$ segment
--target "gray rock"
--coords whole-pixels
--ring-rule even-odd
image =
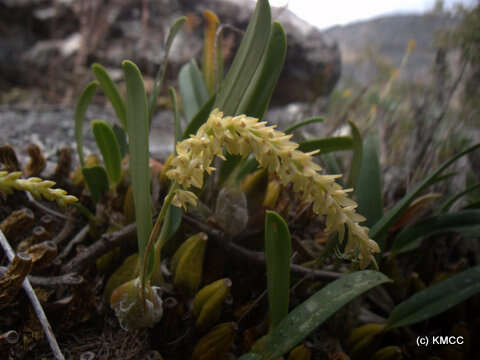
[[[327,43],[319,30],[301,19],[287,9],[281,8],[272,8],[272,17],[284,26],[287,36],[288,47],[286,61],[273,100],[277,104],[286,104],[293,101],[310,101],[319,96],[326,96],[331,92],[340,76],[341,69],[340,53],[336,42]],[[186,13],[193,10],[195,14],[200,14],[207,9],[213,9],[222,23],[230,24],[240,29],[245,30],[255,6],[255,1],[211,0],[196,1],[192,0],[179,0],[181,9]],[[236,47],[242,38],[238,33],[234,33]]]
[[[188,15],[189,24],[175,41],[170,56],[170,64],[166,79],[175,82],[179,68],[193,57],[201,61],[203,38],[202,10],[213,9],[223,23],[245,30],[255,5],[253,1],[240,2],[229,0],[173,0],[149,1],[147,28],[142,18],[144,14],[141,0],[120,0],[104,5],[92,15],[91,23],[87,22],[82,31],[79,5],[75,1],[64,1],[54,4],[48,1],[27,1],[15,2],[0,0],[0,5],[8,6],[10,11],[31,19],[42,32],[18,28],[15,33],[19,41],[10,42],[0,34],[0,44],[9,45],[0,51],[0,75],[11,73],[11,68],[21,69],[8,81],[29,84],[35,79],[35,86],[46,87],[52,82],[68,78],[68,74],[77,68],[79,60],[87,65],[94,61],[99,62],[109,67],[119,67],[122,59],[133,59],[147,76],[154,76],[164,56],[163,42],[169,27],[177,16]],[[287,10],[272,8],[273,18],[279,20],[285,27],[288,39],[288,47],[286,63],[273,100],[277,104],[285,104],[292,101],[309,101],[329,94],[340,76],[340,54],[336,44],[327,44],[322,33]],[[226,29],[223,37],[233,46],[227,64],[241,41],[241,33]],[[53,63],[57,69],[50,76],[58,75],[59,79],[52,78],[44,79],[45,70],[51,69]],[[89,53],[83,55],[78,45],[81,40],[90,46]],[[0,21],[16,27],[14,22],[0,15]],[[88,70],[84,68],[83,74],[89,74]],[[40,76],[31,76],[32,71]],[[73,38],[76,46],[71,46]],[[95,46],[96,38],[100,39]]]

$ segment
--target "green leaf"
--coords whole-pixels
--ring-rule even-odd
[[[439,213],[448,212],[448,211],[453,204],[458,200],[465,195],[467,195],[474,192],[479,188],[480,188],[480,183],[476,183],[465,190],[459,193],[452,196],[448,199],[441,205],[439,209]]]
[[[255,157],[251,156],[247,160],[243,162],[241,167],[238,171],[236,175],[236,182],[239,183],[243,178],[249,174],[253,173],[254,171],[258,169],[259,165],[258,162]]]
[[[291,241],[288,226],[282,217],[274,211],[267,211],[265,222],[265,254],[267,274],[267,284],[271,325],[271,329],[274,329],[288,313],[289,303],[290,271]]]
[[[271,333],[267,341],[263,355],[263,360],[273,360],[283,355],[298,344],[320,325],[347,303],[372,288],[386,282],[390,281],[386,276],[381,273],[370,270],[365,270],[349,274],[325,286],[293,310],[283,320]]]
[[[480,208],[480,201],[475,201],[462,208],[463,210],[468,209],[476,209]]]
[[[200,110],[193,118],[188,124],[182,136],[182,140],[188,138],[191,134],[195,134],[202,124],[203,125],[207,120],[212,110],[215,99],[215,96],[212,96],[202,107]]]
[[[419,243],[415,240],[438,233],[448,232],[465,233],[471,234],[480,229],[480,210],[464,210],[453,213],[441,214],[424,219],[403,229],[396,237],[391,250],[393,254],[397,254],[411,250],[418,247]],[[477,236],[480,236],[480,232],[477,232]]]
[[[80,165],[84,168],[83,143],[83,126],[85,114],[86,110],[92,99],[95,94],[98,83],[97,81],[92,81],[94,82],[89,83],[82,92],[76,105],[74,117],[75,119],[75,136],[76,140],[77,152],[79,157]]]
[[[477,144],[468,148],[446,161],[430,175],[428,176],[411,191],[407,194],[392,208],[386,213],[383,216],[373,227],[370,232],[370,237],[375,240],[376,240],[383,236],[393,224],[403,213],[412,201],[416,198],[419,193],[429,186],[436,182],[438,177],[442,175],[442,172],[458,159],[463,156],[479,148],[480,144]]]
[[[388,320],[386,329],[391,329],[414,324],[423,321],[443,312],[460,303],[466,300],[480,291],[480,265],[469,269],[436,284],[417,293],[394,308]]]
[[[188,17],[184,16],[178,17],[180,18],[175,19],[173,24],[172,25],[169,30],[169,34],[168,34],[165,48],[168,53],[175,38],[178,33],[183,27]]]
[[[295,124],[285,129],[284,133],[286,134],[290,134],[302,127],[313,123],[319,123],[324,121],[324,118],[317,117],[313,117]]]
[[[363,153],[359,175],[356,183],[355,192],[358,204],[358,213],[366,217],[365,226],[370,227],[381,219],[383,215],[382,186],[381,181],[381,172],[378,151],[378,142],[377,138],[373,136],[370,136],[365,139],[363,146]]]
[[[106,169],[110,179],[114,184],[118,184],[120,182],[122,174],[120,148],[116,137],[110,125],[103,121],[97,120],[92,122],[92,130],[94,134],[96,142],[101,152]]]
[[[326,169],[328,174],[342,174],[343,172],[337,160],[337,159],[333,153],[326,153],[328,154],[323,154],[321,157],[324,162],[325,166]],[[343,187],[345,187],[343,180],[343,177],[341,177],[334,180]]]
[[[253,117],[262,118],[267,108],[281,72],[285,61],[287,45],[285,32],[282,26],[275,21],[271,26],[271,32],[268,47],[265,52],[258,67],[247,88],[238,107],[235,112],[237,114],[247,114]]]
[[[352,121],[348,121],[351,128],[352,135],[353,141],[353,157],[351,163],[351,167],[349,177],[346,185],[350,188],[354,186],[357,182],[358,177],[360,173],[361,165],[362,167],[363,147],[363,140],[360,132],[356,124]]]
[[[168,241],[176,232],[181,225],[183,213],[182,208],[172,205],[170,205],[165,216],[165,221],[166,225],[164,228],[162,225],[162,232],[165,231],[165,236],[159,236],[160,240],[162,237],[164,242]],[[160,244],[160,248],[164,247],[165,243]]]
[[[217,186],[221,187],[233,173],[236,168],[242,160],[242,156],[240,155],[233,155],[229,153],[225,153],[225,161],[223,161],[221,166],[218,172],[218,181]]]
[[[304,141],[299,144],[299,150],[305,152],[309,152],[317,150],[320,150],[320,154],[323,154],[331,152],[347,150],[351,150],[353,147],[353,138],[348,136],[341,136],[339,137],[334,137]]]
[[[178,82],[185,116],[189,123],[209,98],[209,95],[202,75],[194,59],[193,58],[190,62],[182,66],[180,70]]]
[[[156,75],[154,86],[149,100],[148,112],[149,128],[150,128],[152,119],[154,114],[156,110],[157,102],[158,95],[163,84],[168,63],[168,58],[171,46],[175,38],[178,33],[182,28],[187,19],[185,16],[183,16],[176,19],[173,24],[170,28],[165,46],[165,52],[163,62],[161,66]]]
[[[173,110],[174,118],[174,146],[173,153],[176,154],[176,149],[175,149],[177,141],[181,141],[182,133],[182,128],[179,115],[177,98],[175,89],[173,87],[169,87],[169,92],[171,100]]]
[[[224,80],[216,98],[215,107],[219,108],[226,115],[236,115],[245,92],[249,87],[257,69],[267,48],[271,29],[271,14],[269,4],[267,0],[258,0],[256,7],[232,64]]]
[[[172,205],[170,205],[167,210],[165,215],[164,222],[165,225],[162,226],[159,236],[156,240],[158,249],[162,250],[169,239],[171,239],[181,225],[183,213],[182,208]],[[147,275],[150,276],[150,273]]]
[[[127,90],[126,101],[126,115],[128,130],[130,156],[129,161],[129,167],[131,176],[137,228],[137,236],[140,259],[143,259],[144,253],[152,228],[152,214],[150,200],[149,152],[149,138],[148,105],[143,80],[140,71],[136,65],[130,61],[122,61],[122,65],[125,77]]]
[[[128,149],[127,137],[125,132],[123,128],[117,124],[113,124],[113,131],[115,135],[120,148],[121,157],[123,158],[129,152]]]
[[[119,92],[117,87],[108,74],[104,67],[99,64],[92,64],[92,70],[100,85],[105,94],[111,103],[118,118],[121,124],[125,130],[127,130],[126,113],[125,104]]]
[[[109,188],[108,178],[107,174],[105,170],[102,166],[98,165],[94,165],[94,166],[82,168],[82,173],[84,177],[86,183],[91,195],[92,200],[96,203],[100,200],[103,195]]]

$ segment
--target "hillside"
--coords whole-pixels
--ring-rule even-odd
[[[408,42],[413,38],[416,42],[416,46],[409,58],[405,71],[401,74],[402,79],[409,80],[422,81],[427,80],[435,55],[433,44],[437,31],[454,25],[457,21],[453,16],[446,14],[428,14],[424,15],[397,15],[387,16],[341,26],[336,26],[324,31],[327,40],[338,42],[340,48],[342,60],[342,69],[341,84],[350,79],[365,85],[379,75],[375,61],[385,64],[391,64],[395,66],[399,66],[407,48]]]

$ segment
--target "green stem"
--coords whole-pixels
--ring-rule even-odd
[[[179,186],[178,182],[174,182],[170,187],[169,191],[165,198],[161,209],[153,228],[146,247],[144,253],[141,266],[141,274],[140,274],[142,294],[143,294],[145,287],[148,262],[149,253],[152,249],[153,245],[159,236],[162,228],[165,226],[164,219],[168,209],[173,199],[175,192]]]

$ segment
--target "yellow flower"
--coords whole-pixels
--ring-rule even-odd
[[[323,175],[319,173],[321,167],[313,161],[312,156],[317,152],[305,153],[297,150],[298,145],[290,140],[291,136],[275,130],[275,126],[267,126],[265,122],[258,122],[258,119],[243,115],[223,117],[223,113],[215,109],[204,124],[200,127],[196,134],[176,145],[177,155],[172,162],[172,168],[166,175],[186,189],[192,186],[202,188],[204,172],[210,173],[216,169],[210,166],[216,156],[223,158],[223,147],[229,153],[246,157],[252,152],[260,166],[278,175],[280,182],[284,185],[292,182],[294,190],[301,196],[302,200],[312,202],[314,211],[318,216],[326,215],[326,232],[338,232],[340,242],[344,241],[346,226],[349,232],[345,250],[346,256],[351,257],[355,256],[359,259],[361,267],[366,267],[372,259],[372,254],[380,251],[377,243],[368,237],[368,228],[358,225],[366,219],[355,212],[357,205],[347,194],[353,189],[344,189],[334,180],[342,175]],[[178,206],[185,206],[196,203],[196,197],[192,192],[178,189],[172,202]]]

